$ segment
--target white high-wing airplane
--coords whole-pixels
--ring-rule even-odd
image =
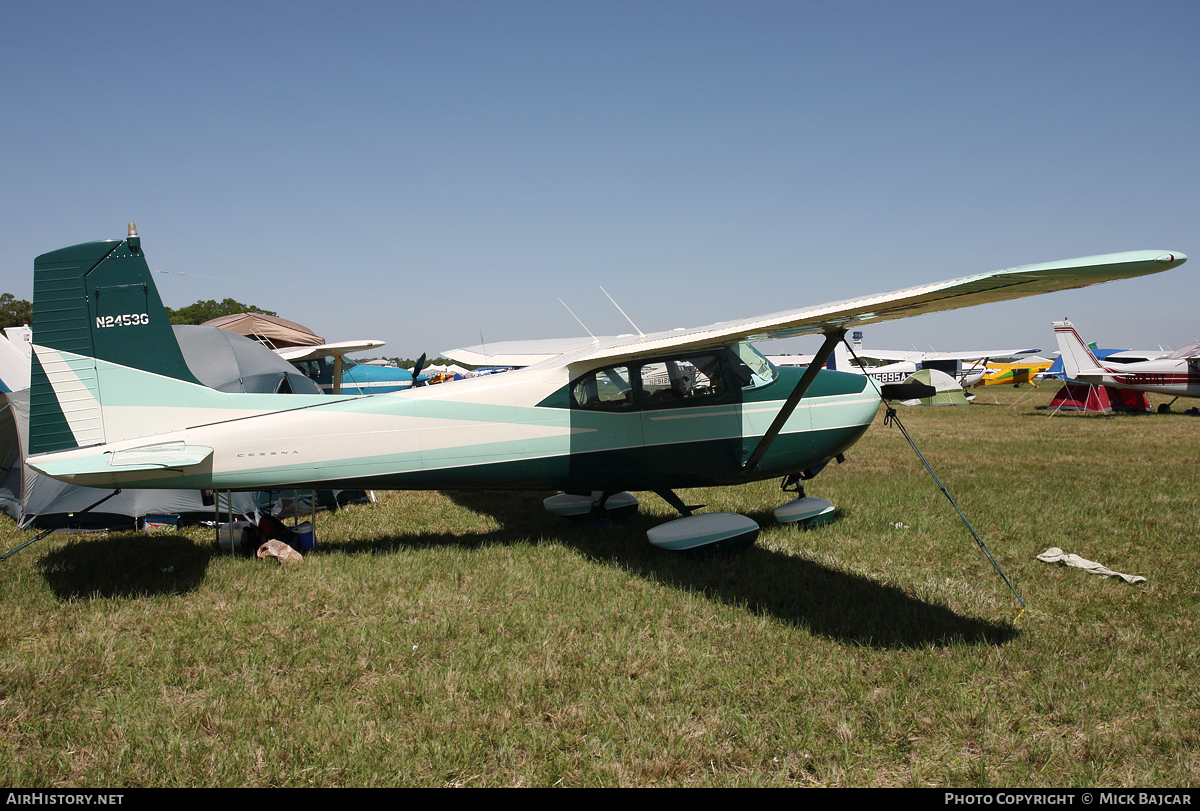
[[[798,486],[859,440],[877,413],[881,391],[864,377],[820,369],[848,327],[1155,273],[1181,265],[1187,257],[1170,251],[1140,251],[1024,266],[829,304],[681,330],[533,346],[525,342],[504,348],[541,359],[518,371],[388,394],[357,396],[222,393],[198,385],[180,354],[132,223],[127,239],[86,243],[44,254],[35,260],[33,320],[38,325],[33,359],[29,443],[31,468],[62,481],[97,487],[220,489],[289,489],[294,488],[563,490],[547,507],[575,499],[598,511],[627,490],[656,491],[686,517],[650,530],[651,542],[668,549],[737,548],[754,542],[759,525],[745,516],[720,513],[697,515],[674,493],[677,488],[730,485],[777,477]],[[751,346],[751,341],[823,333],[825,341],[808,369],[778,370]],[[800,498],[776,512],[785,520],[821,518],[833,511],[828,501]]]
[[[1069,320],[1053,323],[1066,375],[1070,378],[1094,385],[1105,385],[1178,396],[1200,397],[1200,342],[1191,344],[1179,350],[1146,361],[1115,363],[1098,360]],[[1159,412],[1169,411],[1170,403],[1159,406]]]
[[[829,368],[865,375],[883,384],[900,383],[920,369],[929,368],[944,372],[952,377],[965,388],[981,380],[986,372],[988,359],[1010,357],[1039,352],[1037,348],[981,350],[955,352],[876,350],[855,351],[859,358],[868,358],[876,360],[892,360],[897,362],[875,367],[861,367],[853,363],[844,341],[834,350],[833,361]],[[971,361],[969,365],[963,366],[962,361]]]
[[[384,365],[361,364],[345,357],[348,353],[377,349],[386,344],[381,340],[360,340],[313,345],[278,348],[273,351],[302,371],[324,391],[334,394],[382,394],[410,388],[414,381],[412,371]],[[420,381],[428,379],[421,376]]]

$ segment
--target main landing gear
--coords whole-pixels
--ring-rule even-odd
[[[659,548],[674,551],[708,554],[712,553],[731,554],[741,551],[754,545],[761,528],[753,519],[739,514],[722,512],[697,515],[692,513],[705,505],[685,505],[677,494],[667,488],[654,491],[685,517],[649,529],[646,533],[651,544]]]
[[[581,519],[590,517],[596,526],[611,526],[612,516],[636,512],[639,503],[636,497],[625,491],[617,492],[593,491],[589,493],[564,493],[544,499],[543,504],[548,511],[558,516]]]
[[[676,494],[669,490],[655,491],[685,516],[648,530],[647,535],[654,546],[675,551],[731,554],[751,547],[759,535],[760,527],[752,518],[734,513],[708,513],[695,516],[691,511],[699,507],[684,505]],[[806,497],[801,480],[815,476],[819,469],[786,476],[780,488],[796,494],[796,498],[773,510],[776,520],[784,524],[793,524],[806,528],[816,527],[830,522],[834,516],[835,509],[832,503],[823,499]]]
[[[802,481],[806,476],[802,474],[791,474],[785,478],[781,484],[781,491],[795,493],[795,498],[775,509],[773,513],[779,523],[795,523],[805,528],[809,528],[829,523],[833,518],[835,509],[833,504],[825,499],[806,497]]]
[[[754,544],[761,530],[757,522],[745,515],[725,512],[694,514],[705,505],[688,505],[672,490],[660,489],[654,491],[683,516],[647,530],[649,542],[658,548],[680,552],[730,554],[744,550]],[[638,498],[627,492],[594,491],[590,493],[564,493],[547,498],[543,502],[547,510],[558,516],[591,520],[594,526],[611,526],[614,513],[634,512],[638,506]],[[796,497],[774,510],[774,517],[781,523],[810,528],[829,523],[834,518],[835,506],[827,500],[805,496],[802,481],[813,478],[823,466],[784,477],[781,488],[784,492],[794,493]]]

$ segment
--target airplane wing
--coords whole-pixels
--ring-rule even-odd
[[[559,356],[568,352],[573,352],[593,346],[599,347],[601,339],[594,340],[590,338],[546,339],[499,342],[473,347],[453,349],[441,352],[442,356],[459,362],[475,366],[530,366]]]
[[[1191,361],[1195,361],[1200,359],[1200,342],[1195,342],[1171,353],[1163,356],[1163,358],[1179,360],[1180,359]]]
[[[371,340],[364,340],[360,341],[348,341],[310,346],[302,346],[281,348],[274,351],[284,359],[290,362],[296,362],[334,355],[343,355],[348,353],[378,348],[385,345],[385,341]]]
[[[831,332],[895,319],[1001,301],[1157,273],[1183,264],[1188,257],[1180,252],[1149,250],[1110,254],[1015,267],[891,292],[745,319],[728,321],[700,327],[647,334],[567,341],[518,342],[525,347],[542,343],[543,360],[566,355],[566,362],[596,361],[707,347],[742,341],[757,341]],[[461,349],[445,355],[465,362]]]
[[[975,360],[985,358],[1000,358],[1031,354],[1042,351],[1038,348],[1024,348],[1022,349],[1001,349],[975,350],[955,352],[934,352],[875,350],[868,350],[856,351],[858,357],[899,362],[908,361],[915,362],[932,361]]]

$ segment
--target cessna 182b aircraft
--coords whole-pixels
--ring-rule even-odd
[[[126,239],[85,243],[44,254],[35,260],[33,319],[37,326],[31,376],[29,465],[61,481],[96,487],[231,489],[329,488],[562,490],[546,506],[567,513],[562,500],[601,510],[629,490],[655,491],[686,516],[650,530],[651,542],[668,549],[735,548],[753,543],[759,525],[745,516],[722,513],[695,515],[674,492],[678,488],[730,485],[776,477],[809,478],[859,440],[877,413],[882,391],[866,377],[821,369],[848,327],[1156,273],[1182,264],[1187,258],[1176,251],[1139,251],[1023,266],[829,304],[668,332],[583,340],[569,346],[509,345],[538,360],[526,368],[498,375],[380,395],[350,396],[225,393],[205,388],[193,378],[179,351],[132,223]],[[778,370],[751,346],[751,341],[823,333],[825,341],[808,369]],[[776,511],[782,520],[819,518],[833,510],[827,501],[800,498]]]

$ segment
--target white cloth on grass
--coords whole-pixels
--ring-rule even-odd
[[[1041,561],[1079,568],[1095,575],[1120,578],[1130,584],[1144,582],[1146,578],[1139,575],[1130,575],[1113,571],[1096,562],[1087,560],[1077,555],[1065,553],[1057,547],[1052,547],[1036,557]]]

